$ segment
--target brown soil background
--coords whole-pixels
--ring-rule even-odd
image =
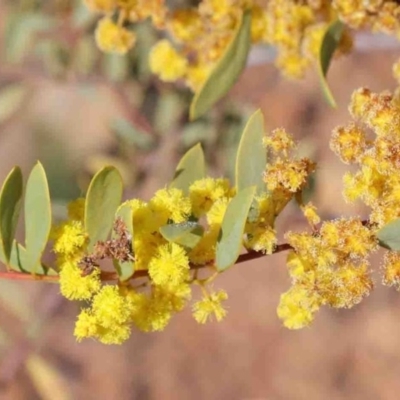
[[[61,298],[55,285],[39,283],[0,282],[0,327],[4,332],[0,356],[1,399],[62,399],[103,400],[158,399],[307,400],[320,399],[389,400],[399,398],[400,382],[400,294],[391,289],[380,287],[380,277],[376,276],[376,288],[370,296],[352,310],[321,310],[311,328],[292,332],[283,328],[275,313],[279,297],[289,286],[284,254],[236,266],[217,280],[215,286],[225,288],[229,295],[229,312],[226,321],[199,326],[192,318],[188,309],[175,317],[163,333],[144,334],[134,331],[130,340],[122,346],[105,346],[90,340],[77,344],[72,334],[78,306]],[[397,51],[372,49],[368,54],[359,52],[335,62],[329,74],[329,80],[338,102],[337,110],[331,110],[323,100],[315,70],[302,82],[285,82],[271,64],[248,68],[230,95],[237,102],[263,109],[268,130],[282,125],[304,143],[303,149],[318,161],[317,183],[313,199],[325,219],[344,215],[365,215],[367,211],[360,206],[349,206],[341,199],[341,177],[347,169],[329,150],[329,135],[335,126],[348,121],[347,105],[353,89],[364,85],[378,91],[396,87],[391,75],[391,65],[398,55]],[[88,98],[77,85],[43,78],[38,84],[21,112],[0,129],[0,175],[1,181],[13,165],[19,164],[26,174],[40,156],[32,127],[51,121],[61,145],[67,148],[67,163],[82,162],[87,155],[106,151],[114,142],[106,127],[110,119],[121,112],[119,104],[105,87],[95,87],[96,96]],[[49,388],[56,385],[48,398],[33,382],[29,364],[35,353],[47,362],[57,376],[43,375],[42,383]],[[162,187],[172,175],[177,160],[165,148],[163,155],[163,172],[154,177],[143,197],[148,197],[154,187]],[[278,226],[281,233],[289,229],[301,229],[306,226],[295,208],[290,207],[281,218]],[[29,338],[33,323],[43,318],[39,337]],[[378,256],[372,265],[378,270],[380,260]],[[63,388],[61,393],[56,392],[57,387]],[[0,64],[0,82],[3,76]]]

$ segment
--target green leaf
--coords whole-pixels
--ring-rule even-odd
[[[321,85],[326,99],[329,104],[333,107],[336,107],[336,102],[326,80],[326,76],[333,56],[336,49],[342,37],[345,25],[338,19],[330,24],[323,38],[320,50],[319,59],[319,72]]]
[[[384,247],[391,250],[400,251],[400,217],[384,226],[383,228],[378,231],[377,235],[376,235],[379,241],[380,246]]]
[[[264,119],[261,110],[257,110],[250,118],[246,125],[241,138],[237,152],[235,172],[236,179],[236,187],[238,192],[250,186],[256,186],[258,194],[259,193],[266,190],[266,186],[263,177],[263,173],[266,167],[267,161],[266,151],[262,144],[262,140],[264,135]]]
[[[25,244],[27,256],[27,260],[24,266],[26,270],[32,273],[36,273],[35,268],[40,262],[41,257],[45,249],[50,233],[52,216],[51,213],[51,205],[48,184],[45,172],[41,163],[37,162],[30,174],[27,182],[24,206],[25,216]]]
[[[245,66],[248,54],[251,44],[251,10],[246,10],[243,15],[242,20],[232,40],[228,46],[225,52],[212,71],[210,75],[196,94],[193,99],[190,108],[190,119],[195,120],[204,114],[219,100],[226,94],[236,81]]]
[[[12,245],[14,238],[18,221],[18,219],[22,205],[23,187],[23,181],[21,169],[19,167],[15,167],[8,175],[3,184],[0,195],[0,234],[3,251],[5,259],[5,264],[9,263]]]
[[[216,266],[219,272],[225,270],[235,263],[240,253],[242,246],[243,235],[247,217],[257,188],[253,186],[242,190],[232,199],[228,206],[222,222],[219,240],[218,239],[216,250]]]
[[[14,240],[12,244],[11,253],[10,258],[8,264],[11,269],[18,272],[29,273],[33,273],[36,275],[57,275],[56,271],[50,268],[39,262],[32,267],[32,262],[31,264],[30,257],[25,248]],[[7,265],[7,260],[0,245],[0,261]]]
[[[173,180],[170,185],[170,188],[175,188],[180,189],[187,194],[190,186],[194,181],[204,178],[205,174],[205,165],[204,154],[201,145],[197,144],[187,151],[181,159],[176,169],[175,174]]]
[[[193,249],[198,243],[201,239],[203,235],[204,230],[202,226],[198,223],[193,221],[188,221],[186,222],[170,224],[164,226],[159,229],[160,232],[163,237],[170,242],[176,243],[189,249]]]
[[[125,224],[127,230],[131,236],[133,241],[134,228],[133,227],[133,210],[132,206],[128,203],[123,203],[118,209],[115,216],[116,218],[120,217]],[[133,260],[131,261],[122,262],[117,260],[113,260],[114,266],[118,274],[120,281],[126,281],[130,279],[133,275],[135,271],[135,264]],[[117,236],[113,230],[112,234],[112,238],[116,238]]]
[[[107,239],[112,227],[114,221],[114,217],[122,198],[123,184],[121,176],[117,169],[111,166],[106,166],[97,173],[93,178],[88,188],[85,205],[85,229],[89,237],[89,252],[98,241]]]

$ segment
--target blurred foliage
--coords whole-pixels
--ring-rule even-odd
[[[110,163],[118,167],[128,188],[139,187],[149,176],[146,160],[151,158],[169,141],[174,141],[171,157],[176,160],[197,142],[201,142],[212,170],[233,178],[233,162],[244,121],[252,111],[237,107],[227,99],[207,117],[192,123],[188,122],[189,105],[191,96],[186,88],[159,82],[149,71],[148,52],[157,39],[157,34],[149,23],[139,24],[134,28],[138,38],[134,51],[124,56],[105,54],[98,50],[94,43],[93,32],[97,17],[88,11],[80,0],[71,1],[61,0],[51,2],[20,0],[5,2],[6,22],[3,45],[0,51],[0,60],[3,66],[3,72],[0,76],[0,128],[14,117],[23,107],[27,98],[38,81],[47,80],[72,84],[95,99],[96,93],[95,84],[103,85],[114,94],[124,116],[115,118],[110,124],[109,129],[115,143],[104,153],[91,154],[71,176],[70,166],[62,161],[65,150],[56,135],[51,135],[51,126],[39,126],[36,133],[39,156],[49,173],[49,183],[52,196],[56,202],[62,204],[86,190],[92,176],[99,168]],[[172,7],[193,4],[189,1],[169,2]]]

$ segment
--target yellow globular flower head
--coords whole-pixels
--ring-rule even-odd
[[[202,31],[202,24],[198,10],[193,8],[194,9],[180,9],[173,11],[169,19],[169,28],[172,33],[177,40],[185,42],[189,42],[195,40]]]
[[[58,256],[60,259],[65,260],[79,259],[83,253],[84,249],[88,242],[88,238],[84,230],[82,222],[76,220],[72,220],[60,224],[60,225],[53,227],[51,236],[54,241],[53,250]]]
[[[363,263],[360,265],[354,265],[347,263],[337,268],[339,269],[332,274],[334,274],[330,283],[325,291],[325,299],[330,306],[336,308],[350,308],[359,303],[364,297],[368,296],[373,287],[373,283],[368,270],[368,263]]]
[[[187,71],[188,63],[187,59],[177,52],[168,40],[164,39],[155,44],[151,51],[149,58],[149,63],[151,71],[155,74],[159,76],[160,79],[166,82],[171,82],[184,77]]]
[[[253,217],[250,213],[245,229],[246,234],[245,245],[246,247],[256,251],[260,251],[271,255],[275,248],[277,241],[276,231],[274,228],[275,216],[275,206],[272,195],[265,193],[255,198],[256,206],[254,210],[255,214]]]
[[[105,328],[111,328],[115,325],[125,324],[129,321],[133,306],[129,301],[128,297],[121,294],[118,287],[114,285],[107,285],[102,287],[100,291],[94,296],[91,309],[93,314],[96,318],[98,324]]]
[[[282,153],[286,156],[289,151],[293,149],[295,144],[292,136],[287,133],[285,129],[281,128],[277,128],[272,131],[270,135],[263,137],[263,144],[266,148],[270,148],[274,153]]]
[[[174,243],[169,243],[159,247],[155,256],[150,260],[149,267],[149,274],[152,280],[155,285],[169,285],[176,286],[182,283],[189,278],[189,260],[184,249],[180,246]]]
[[[385,253],[382,268],[383,274],[383,278],[382,280],[384,285],[389,286],[393,286],[400,291],[400,253],[391,251]]]
[[[308,176],[315,170],[315,163],[305,157],[304,159],[291,161],[287,160],[279,159],[273,164],[268,165],[264,177],[264,181],[266,182],[268,190],[285,189],[293,193],[298,191],[306,185]]]
[[[191,212],[191,203],[189,198],[185,196],[182,190],[174,188],[168,189],[162,189],[157,191],[154,196],[150,202],[150,208],[158,214],[158,218],[162,219],[166,218],[171,220],[176,223],[186,221]]]
[[[231,187],[228,179],[216,179],[208,177],[196,181],[189,187],[189,195],[192,206],[192,211],[195,217],[199,217],[207,213],[216,201],[224,197],[229,198],[233,197],[234,193],[234,189]]]
[[[86,338],[93,337],[97,337],[98,331],[98,327],[96,319],[88,309],[83,309],[79,315],[75,325],[74,335],[77,339],[78,343],[79,342]]]
[[[368,226],[364,226],[361,220],[356,218],[343,218],[333,221],[324,222],[321,227],[320,232],[323,241],[330,247],[335,247],[340,251],[352,258],[364,258],[377,249],[377,242]]]
[[[135,33],[113,22],[111,18],[105,17],[99,21],[96,29],[95,36],[98,47],[105,52],[121,54],[126,54],[134,45],[136,40]]]
[[[151,18],[152,24],[158,29],[165,29],[167,15],[168,11],[165,5],[165,0],[122,0],[122,2],[127,3],[126,7],[128,11],[128,17],[129,21],[134,22],[142,21],[148,19],[146,18]]]
[[[160,331],[166,327],[172,316],[173,311],[175,311],[171,305],[172,301],[165,301],[165,293],[157,289],[153,289],[151,294],[148,296],[142,293],[136,293],[132,291],[129,296],[133,306],[131,317],[133,324],[140,330],[145,332]],[[176,288],[179,291],[181,287]]]
[[[116,7],[117,5],[117,1],[115,0],[84,0],[85,5],[92,11],[96,12],[107,13],[112,13]]]
[[[133,303],[127,293],[121,290],[116,286],[112,285],[102,286],[100,291],[93,297],[91,308],[82,310],[77,320],[74,333],[78,341],[91,337],[96,339],[105,344],[121,344],[129,338],[131,330],[131,319],[133,308]]]
[[[357,125],[353,123],[343,127],[339,127],[334,130],[331,139],[330,146],[333,151],[341,158],[342,162],[347,164],[356,162],[359,158],[365,151],[367,147],[367,142],[364,130]]]
[[[210,294],[205,295],[203,299],[193,304],[193,315],[195,319],[198,323],[203,324],[214,317],[219,322],[226,316],[227,312],[225,308],[223,307],[222,302],[226,300],[228,297],[227,293],[223,290],[219,290]]]
[[[315,226],[316,225],[320,222],[320,218],[317,212],[315,205],[314,205],[310,202],[306,204],[301,206],[301,209],[305,217],[311,226]]]
[[[280,302],[277,309],[277,315],[282,321],[285,327],[292,329],[300,329],[309,325],[313,321],[315,312],[319,309],[322,303],[322,299],[316,293],[309,290],[308,288],[301,285],[294,285],[285,293],[281,295]]]
[[[90,274],[83,276],[83,272],[75,262],[66,261],[61,266],[59,276],[60,291],[63,296],[70,300],[89,300],[93,295],[99,291],[101,287],[100,272],[99,268],[95,268]]]

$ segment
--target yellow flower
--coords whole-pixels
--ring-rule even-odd
[[[90,310],[83,309],[79,315],[77,320],[75,326],[74,334],[78,342],[85,338],[93,337],[97,337],[98,328],[96,318],[91,314]]]
[[[389,286],[394,286],[398,290],[400,290],[400,254],[397,252],[391,251],[385,253],[382,269],[383,271],[383,284]]]
[[[155,256],[150,260],[149,267],[149,274],[155,285],[169,285],[176,286],[182,283],[189,278],[189,261],[184,249],[180,246],[174,243],[168,243],[168,244],[160,246]]]
[[[201,300],[193,304],[193,315],[195,319],[198,323],[202,324],[206,323],[209,318],[210,320],[214,316],[219,323],[227,314],[226,309],[222,306],[222,301],[226,300],[228,297],[227,293],[223,290],[219,290],[206,296]]]
[[[292,136],[287,133],[285,129],[281,128],[276,128],[278,129],[274,129],[270,135],[263,138],[263,145],[268,148],[269,148],[275,153],[279,153],[281,152],[286,155],[288,151],[294,147],[294,142]]]
[[[91,274],[82,277],[82,271],[75,262],[65,262],[59,267],[61,268],[59,276],[60,290],[63,296],[70,300],[86,300],[91,298],[95,293],[99,291],[101,286],[100,275],[100,270],[96,267]]]
[[[278,316],[286,327],[290,329],[300,329],[308,325],[313,321],[315,312],[321,307],[321,298],[316,293],[301,285],[294,285],[285,293],[281,295],[280,302],[277,311]]]
[[[191,212],[191,206],[190,199],[183,194],[182,190],[174,188],[168,189],[162,189],[157,191],[154,196],[149,203],[150,207],[154,212],[158,214],[158,218],[162,220],[167,220],[169,219],[176,223],[183,222],[187,219]]]
[[[51,236],[54,240],[53,251],[64,259],[75,260],[81,257],[88,242],[88,238],[84,230],[83,224],[79,221],[73,219],[72,221],[61,223],[60,225],[53,227]]]
[[[167,82],[171,82],[184,77],[187,71],[188,61],[174,49],[169,41],[164,39],[158,42],[151,50],[149,58],[150,70],[161,78],[160,79]]]
[[[194,182],[189,189],[189,194],[193,213],[197,218],[208,212],[214,203],[218,200],[224,197],[231,198],[234,194],[234,190],[230,186],[229,179],[216,179],[208,177]]]
[[[125,54],[134,46],[136,39],[134,32],[130,31],[123,27],[116,24],[109,17],[105,17],[100,20],[97,26],[95,34],[96,41],[98,46],[102,51],[107,52],[121,54]]]
[[[84,0],[85,5],[91,10],[97,12],[108,13],[112,13],[114,10],[116,6],[116,0]]]
[[[316,225],[320,222],[320,218],[317,213],[316,207],[310,202],[305,205],[301,206],[301,209],[304,215],[307,220],[312,226]]]
[[[92,304],[92,312],[96,319],[98,324],[105,328],[111,328],[117,325],[123,324],[129,321],[132,312],[133,306],[126,295],[121,294],[117,286],[112,285],[102,286],[102,289],[94,296]]]

